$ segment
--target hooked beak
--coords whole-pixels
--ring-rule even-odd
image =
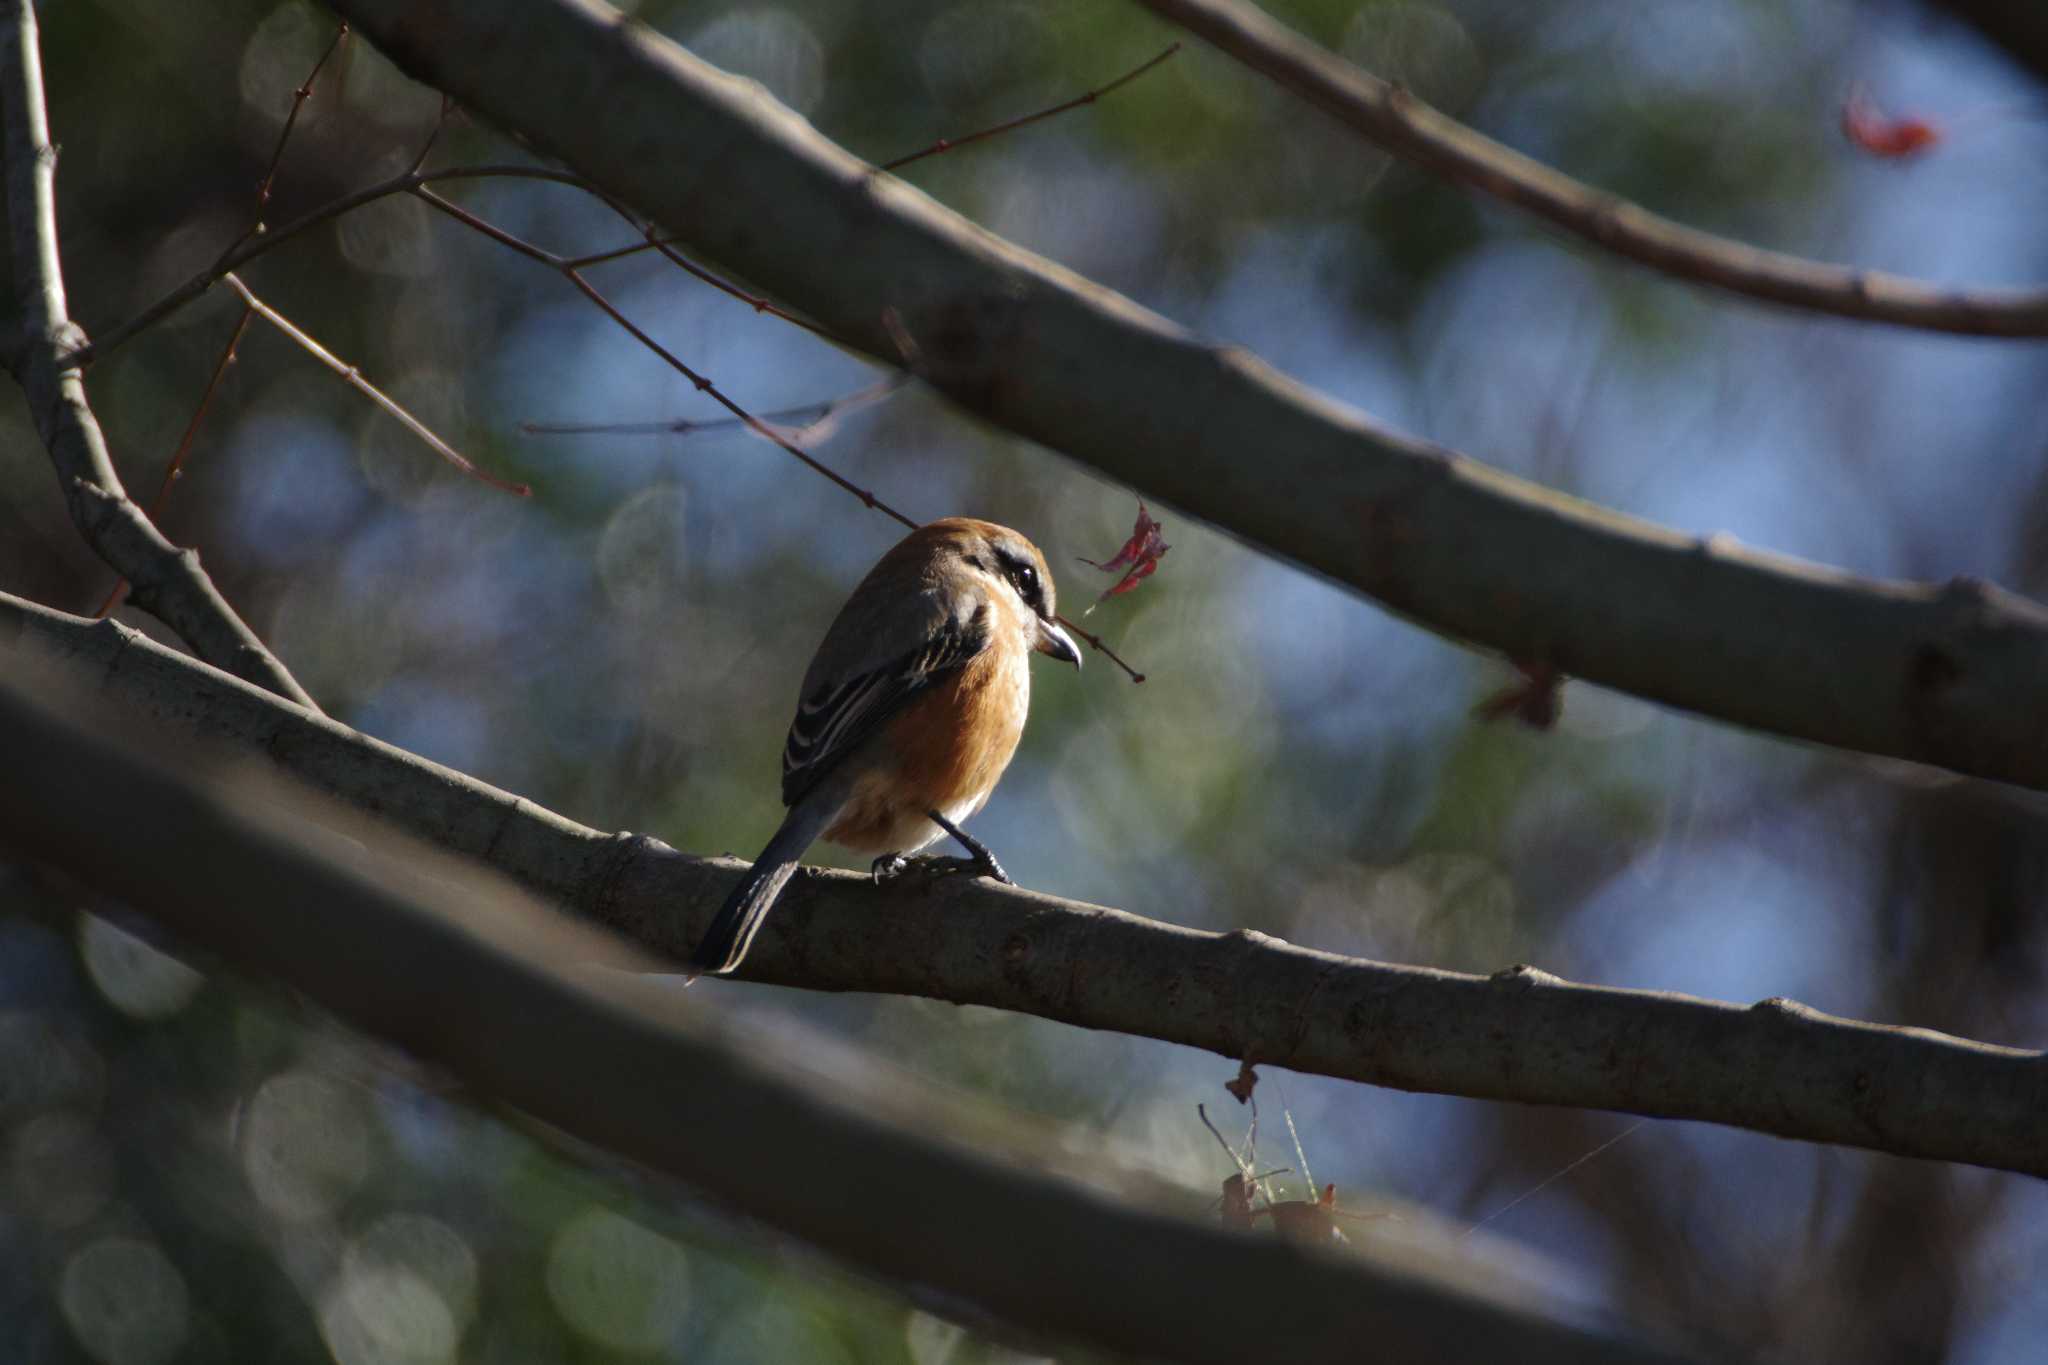
[[[1056,622],[1043,618],[1037,618],[1038,636],[1034,646],[1036,651],[1073,665],[1079,670],[1082,665],[1082,656],[1073,639]]]

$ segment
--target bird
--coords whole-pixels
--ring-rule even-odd
[[[805,852],[819,838],[873,856],[872,875],[880,884],[910,869],[912,856],[948,834],[972,855],[969,859],[923,859],[937,870],[970,871],[1011,883],[990,850],[960,827],[985,805],[1015,751],[1028,716],[1033,651],[1081,668],[1081,651],[1055,618],[1055,585],[1042,552],[1020,532],[983,520],[952,516],[917,527],[883,555],[852,593],[823,637],[805,675],[782,757],[782,796],[787,816],[691,953],[692,975],[729,973],[739,966]]]

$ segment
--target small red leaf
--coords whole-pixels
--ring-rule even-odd
[[[1916,117],[1888,117],[1859,88],[1852,88],[1844,102],[1841,113],[1842,131],[1847,139],[1870,155],[1885,159],[1902,160],[1923,154],[1942,140],[1941,128],[1928,120]]]
[[[1157,570],[1159,560],[1171,547],[1163,541],[1163,529],[1140,502],[1133,532],[1116,554],[1106,563],[1083,558],[1079,561],[1109,573],[1121,573],[1121,577],[1097,597],[1097,604],[1131,590]]]

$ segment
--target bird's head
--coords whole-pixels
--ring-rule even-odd
[[[994,523],[966,518],[951,518],[923,529],[943,536],[968,573],[975,576],[992,598],[1006,598],[1020,605],[1031,648],[1079,668],[1083,659],[1072,637],[1056,622],[1055,585],[1043,553],[1021,533]]]

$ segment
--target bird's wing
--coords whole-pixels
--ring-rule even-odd
[[[985,602],[964,616],[946,609],[953,604],[935,601],[911,637],[891,639],[888,632],[867,633],[844,617],[833,626],[813,666],[786,741],[783,762],[783,800],[790,806],[803,797],[830,769],[915,696],[969,662],[990,643],[989,613]],[[828,667],[836,653],[856,659],[852,671],[842,673]]]

